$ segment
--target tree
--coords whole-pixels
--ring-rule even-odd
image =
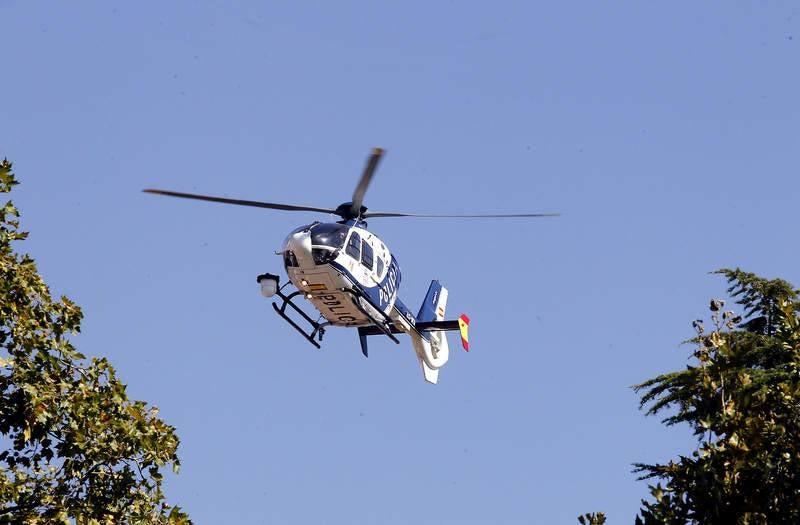
[[[0,505],[0,523],[62,523],[67,524],[132,523],[191,523],[181,509],[166,504],[162,490],[162,469],[169,465],[177,472],[180,463],[176,454],[179,441],[173,428],[157,417],[157,409],[141,401],[131,401],[112,367],[104,358],[85,359],[70,343],[69,336],[80,331],[81,309],[67,298],[53,299],[32,258],[15,252],[11,244],[24,240],[28,234],[19,229],[19,212],[9,200],[0,210],[0,437]],[[7,193],[17,184],[10,161],[0,162],[0,192]]]
[[[581,525],[605,525],[606,521],[605,515],[601,512],[596,513],[587,513],[578,517],[578,520]]]
[[[659,480],[649,487],[653,501],[643,501],[636,524],[673,523],[765,524],[800,523],[800,328],[798,290],[784,280],[768,280],[740,270],[723,269],[716,272],[725,276],[730,286],[727,291],[743,309],[742,316],[724,308],[724,301],[712,300],[709,307],[713,326],[707,331],[702,320],[693,321],[697,336],[690,341],[693,345],[692,363],[683,370],[662,375],[635,386],[648,415],[667,414],[663,421],[667,426],[687,422],[698,439],[697,449],[688,457],[682,456],[666,464],[636,464],[635,469],[646,479]]]

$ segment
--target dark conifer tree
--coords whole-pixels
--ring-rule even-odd
[[[726,309],[723,300],[712,300],[709,306],[711,323],[708,327],[700,319],[693,322],[697,336],[690,341],[694,348],[690,365],[683,370],[658,376],[633,387],[642,394],[641,405],[649,415],[662,414],[666,425],[689,424],[698,440],[698,447],[688,456],[681,456],[666,464],[635,464],[636,470],[645,479],[658,480],[650,488],[652,500],[643,502],[636,524],[674,523],[731,524],[800,524],[800,328],[798,290],[782,279],[768,280],[740,270],[723,269],[716,272],[726,277],[730,286],[728,291],[741,310],[740,314]]]

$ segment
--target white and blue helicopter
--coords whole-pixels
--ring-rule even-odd
[[[367,229],[366,219],[388,217],[495,218],[557,216],[549,213],[468,215],[440,215],[368,211],[362,201],[384,151],[376,147],[372,152],[350,202],[343,203],[335,209],[225,198],[154,189],[142,190],[147,193],[207,201],[287,211],[317,212],[338,215],[342,220],[335,222],[314,222],[295,229],[286,238],[281,249],[275,254],[281,255],[289,281],[281,287],[279,275],[267,273],[257,276],[263,296],[280,298],[280,304],[272,302],[274,310],[318,349],[327,328],[333,326],[357,328],[363,355],[368,356],[367,336],[384,335],[399,345],[397,334],[409,334],[426,381],[437,384],[439,369],[449,360],[449,348],[445,332],[459,330],[463,349],[469,351],[468,338],[469,317],[463,314],[454,320],[445,320],[448,292],[436,279],[432,283],[416,316],[398,297],[401,273],[397,260],[383,241]],[[301,295],[320,313],[315,319],[293,301]],[[287,289],[292,284],[296,290]],[[306,329],[300,323],[307,323]]]

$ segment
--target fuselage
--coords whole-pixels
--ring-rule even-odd
[[[315,223],[298,228],[287,236],[281,251],[288,277],[330,324],[340,326],[366,326],[374,324],[370,317],[382,316],[373,310],[380,309],[385,315],[390,312],[396,301],[401,275],[398,263],[383,241],[355,220],[345,223]]]

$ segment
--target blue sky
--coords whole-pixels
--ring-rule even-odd
[[[81,303],[87,318],[75,344],[86,354],[109,356],[134,397],[154,403],[180,434],[183,471],[167,483],[168,500],[183,506],[198,523],[574,523],[578,513],[605,510],[613,524],[632,521],[647,487],[630,473],[632,463],[661,461],[692,448],[688,428],[667,429],[639,412],[631,384],[684,365],[691,320],[706,313],[707,299],[724,295],[724,283],[708,271],[730,265],[800,284],[796,241],[800,131],[800,6],[793,2],[419,2],[87,2],[64,4],[0,0],[3,25],[0,154],[12,160],[22,184],[13,196],[32,235],[25,245],[54,291]],[[174,200],[141,194],[145,186],[333,208],[350,197],[371,146],[389,150],[365,199],[372,209],[441,213],[558,211],[563,217],[532,221],[378,220],[369,224],[397,256],[403,271],[402,299],[416,309],[433,277],[450,289],[449,313],[471,315],[471,352],[453,354],[436,387],[424,383],[410,345],[374,340],[369,360],[362,358],[355,333],[331,329],[318,352],[279,319],[258,292],[255,275],[283,269],[274,251],[291,228],[321,217]]]

